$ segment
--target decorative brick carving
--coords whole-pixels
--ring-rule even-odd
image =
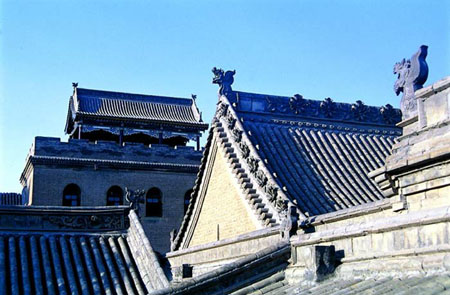
[[[48,220],[52,223],[57,225],[63,228],[88,229],[120,229],[124,228],[124,218],[118,215],[89,215],[73,216],[59,215],[57,216],[48,216]]]

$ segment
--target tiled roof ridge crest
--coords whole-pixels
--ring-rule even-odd
[[[361,128],[348,126],[344,126],[337,124],[328,123],[322,122],[309,122],[305,120],[301,121],[291,120],[287,119],[267,118],[250,118],[250,121],[255,122],[259,122],[269,124],[278,124],[296,126],[304,126],[308,128],[327,129],[333,131],[352,132],[372,134],[389,135],[401,135],[402,131],[398,130],[398,131],[388,129],[383,127],[379,129],[375,128]]]
[[[263,160],[249,138],[250,134],[247,133],[235,110],[235,106],[228,100],[226,96],[222,96],[219,101],[218,110],[216,113],[216,118],[224,123],[227,129],[232,136],[232,139],[229,145],[234,144],[240,155],[233,153],[239,161],[233,171],[243,184],[247,183],[257,185],[258,190],[262,192],[262,197],[257,193],[253,187],[247,190],[246,197],[251,203],[252,199],[263,197],[268,204],[280,215],[280,218],[286,214],[289,207],[296,207],[284,193],[272,174],[265,166]],[[244,162],[248,169],[249,174],[244,173],[243,169],[239,162]],[[307,218],[299,210],[295,210],[303,218]],[[227,142],[221,144],[226,148]]]
[[[384,126],[393,126],[401,120],[401,111],[389,104],[382,106],[370,106],[359,100],[353,103],[337,102],[333,101],[329,96],[322,100],[307,99],[298,93],[290,97],[284,96],[252,93],[237,91],[233,92],[237,99],[247,97],[254,97],[264,101],[264,110],[258,111],[259,113],[280,114],[294,116],[304,116],[317,119],[338,120],[345,122],[362,123],[375,123]]]

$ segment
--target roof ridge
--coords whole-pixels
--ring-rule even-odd
[[[105,90],[97,89],[83,88],[77,87],[77,91],[81,90],[81,92],[86,91],[101,93],[114,94],[118,95],[131,96],[135,96],[152,98],[156,98],[171,99],[180,100],[193,101],[193,98],[179,97],[172,96],[156,95],[146,94],[140,93],[136,93],[117,91]],[[112,98],[115,99],[119,99],[117,98]]]
[[[245,130],[238,119],[232,105],[225,96],[222,96],[219,101],[212,125],[210,129],[207,143],[188,208],[184,217],[179,231],[172,244],[172,251],[179,249],[186,241],[186,232],[192,223],[191,217],[194,212],[195,203],[198,202],[198,197],[203,180],[204,172],[210,159],[211,147],[214,138],[217,137],[218,146],[223,149],[230,165],[233,173],[241,187],[242,193],[252,209],[259,217],[265,226],[273,226],[284,220],[288,207],[297,207],[290,203],[289,199],[283,192],[264,164],[260,165],[258,163],[264,163],[244,131]],[[304,218],[306,218],[299,210],[298,214]]]
[[[374,125],[382,127],[394,127],[401,119],[401,111],[388,104],[384,106],[372,106],[364,104],[360,99],[354,103],[340,102],[335,102],[330,97],[320,100],[308,99],[299,94],[296,94],[290,97],[284,96],[260,94],[236,91],[232,93],[234,97],[235,95],[237,111],[242,112],[249,112],[261,115],[266,115],[271,114],[286,117],[292,117],[307,118],[322,121],[332,121],[347,122],[355,124],[365,124]]]
[[[286,196],[276,180],[277,175],[272,175],[259,153],[259,147],[254,145],[249,137],[252,136],[251,131],[246,132],[246,128],[242,124],[235,110],[236,105],[235,103],[231,104],[225,96],[222,96],[223,100],[221,100],[222,106],[218,105],[221,109],[216,114],[220,120],[226,121],[228,131],[233,134],[232,142],[236,145],[240,153],[242,161],[247,164],[250,180],[256,187],[259,191],[264,193],[263,195],[266,199],[267,204],[269,204],[280,214],[287,210],[292,204],[290,199]],[[301,217],[305,218],[305,216],[300,212],[298,212]]]

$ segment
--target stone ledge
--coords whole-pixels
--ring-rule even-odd
[[[303,246],[343,239],[353,237],[364,236],[371,233],[378,233],[387,232],[399,229],[421,225],[435,224],[436,223],[450,221],[450,206],[418,212],[412,212],[408,214],[385,218],[374,221],[369,224],[361,223],[344,226],[336,229],[326,230],[319,232],[299,235],[297,241],[292,240],[291,242],[293,246]]]
[[[370,213],[376,212],[391,208],[392,205],[390,199],[386,199],[378,201],[361,205],[346,209],[344,209],[334,212],[316,216],[306,219],[303,224],[312,226],[324,224],[331,223],[338,221],[352,218]]]
[[[431,85],[424,88],[420,89],[415,92],[416,97],[425,98],[429,97],[433,95],[450,87],[450,76],[448,76],[436,82]]]
[[[171,252],[166,253],[166,258],[172,258],[201,251],[213,248],[216,248],[231,244],[233,244],[245,241],[268,236],[278,234],[279,230],[280,230],[279,225],[275,227],[271,227],[236,236],[236,237],[231,238],[205,244],[196,246],[189,248]]]
[[[395,251],[389,251],[389,253],[383,252],[374,252],[368,255],[360,255],[356,257],[342,258],[340,261],[343,263],[356,262],[375,259],[384,258],[390,258],[404,256],[414,256],[432,254],[437,253],[450,252],[450,245],[444,245],[440,245],[425,247],[417,249],[407,249]]]

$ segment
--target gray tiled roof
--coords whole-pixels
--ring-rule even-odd
[[[255,295],[279,295],[283,294],[298,295],[306,294],[315,295],[376,294],[449,294],[450,286],[450,273],[446,272],[419,273],[413,272],[398,273],[396,278],[387,273],[379,272],[367,275],[361,274],[357,277],[341,277],[338,269],[332,274],[319,280],[311,280],[307,271],[304,277],[295,274],[295,266],[288,272],[291,248],[288,242],[279,243],[220,267],[209,272],[198,276],[193,279],[186,279],[179,283],[172,283],[170,287],[153,291],[150,295],[177,294],[210,294]],[[298,267],[301,274],[302,267]]]
[[[322,282],[313,286],[286,286],[279,288],[275,294],[300,294],[319,295],[326,294],[333,295],[356,294],[390,294],[394,295],[407,294],[449,294],[450,286],[450,275],[444,273],[432,275],[419,275],[402,278],[396,278],[388,277],[376,279],[375,278],[367,279],[349,280],[333,279]]]
[[[371,171],[384,165],[384,159],[389,155],[395,136],[366,133],[358,131],[331,130],[319,127],[311,127],[277,123],[265,123],[248,121],[244,120],[244,127],[253,134],[250,138],[254,146],[259,145],[259,155],[264,161],[268,170],[277,175],[276,179],[280,187],[285,188],[285,194],[297,202],[302,211],[314,215],[330,212],[382,199],[383,195],[377,186],[367,175]]]
[[[297,98],[293,103],[293,98],[240,92],[233,92],[220,97],[216,112],[212,125],[190,203],[174,243],[175,250],[186,246],[187,233],[192,223],[192,217],[201,213],[195,204],[204,184],[202,180],[210,156],[212,142],[215,137],[223,149],[234,174],[243,189],[243,195],[265,226],[272,226],[283,219],[283,209],[292,205],[298,208],[301,218],[334,212],[381,200],[385,197],[368,173],[384,165],[385,158],[389,155],[395,138],[401,134],[401,129],[395,125],[400,119],[400,111],[389,105],[380,108],[366,105],[359,101],[355,104],[335,103],[330,99],[326,99],[322,102]]]
[[[174,283],[169,287],[150,292],[151,295],[175,294],[248,294],[254,291],[279,287],[281,282],[285,279],[284,269],[289,265],[288,261],[291,249],[289,243],[285,242],[280,242],[256,253],[246,256],[235,261],[222,266],[212,271],[195,277],[191,279],[186,279],[179,283]],[[287,284],[283,282],[282,285]]]
[[[0,193],[0,205],[22,205],[24,204],[24,200],[22,196],[22,194],[16,193]]]
[[[150,291],[168,286],[168,282],[159,264],[157,257],[144,233],[136,214],[127,206],[95,207],[67,207],[5,206],[0,208],[0,294],[146,294]]]
[[[145,123],[156,123],[175,124],[203,130],[207,129],[207,124],[203,123],[199,112],[193,99],[168,97],[135,94],[77,88],[70,101],[68,120],[66,127],[66,132],[70,133],[73,126],[73,120],[84,119],[85,121],[89,119],[117,120],[125,122],[131,121]]]
[[[114,293],[145,294],[146,290],[137,270],[133,256],[128,246],[126,238],[120,235],[92,235],[32,234],[0,234],[0,281],[0,285],[8,288],[7,292],[14,294],[22,293],[27,294],[101,294]]]
[[[299,207],[302,212],[308,215],[318,215],[352,207],[385,198],[378,187],[368,176],[368,173],[384,165],[385,158],[389,155],[396,136],[401,134],[395,123],[399,118],[399,111],[390,107],[391,117],[382,116],[381,108],[367,106],[360,102],[355,104],[335,103],[328,99],[323,102],[299,98],[293,103],[293,98],[238,92],[239,104],[234,106],[235,113],[242,125],[260,159],[271,174],[285,195]],[[324,112],[321,107],[325,104],[333,111],[329,114]],[[300,107],[299,99],[305,107]],[[359,108],[361,113],[355,112]]]

